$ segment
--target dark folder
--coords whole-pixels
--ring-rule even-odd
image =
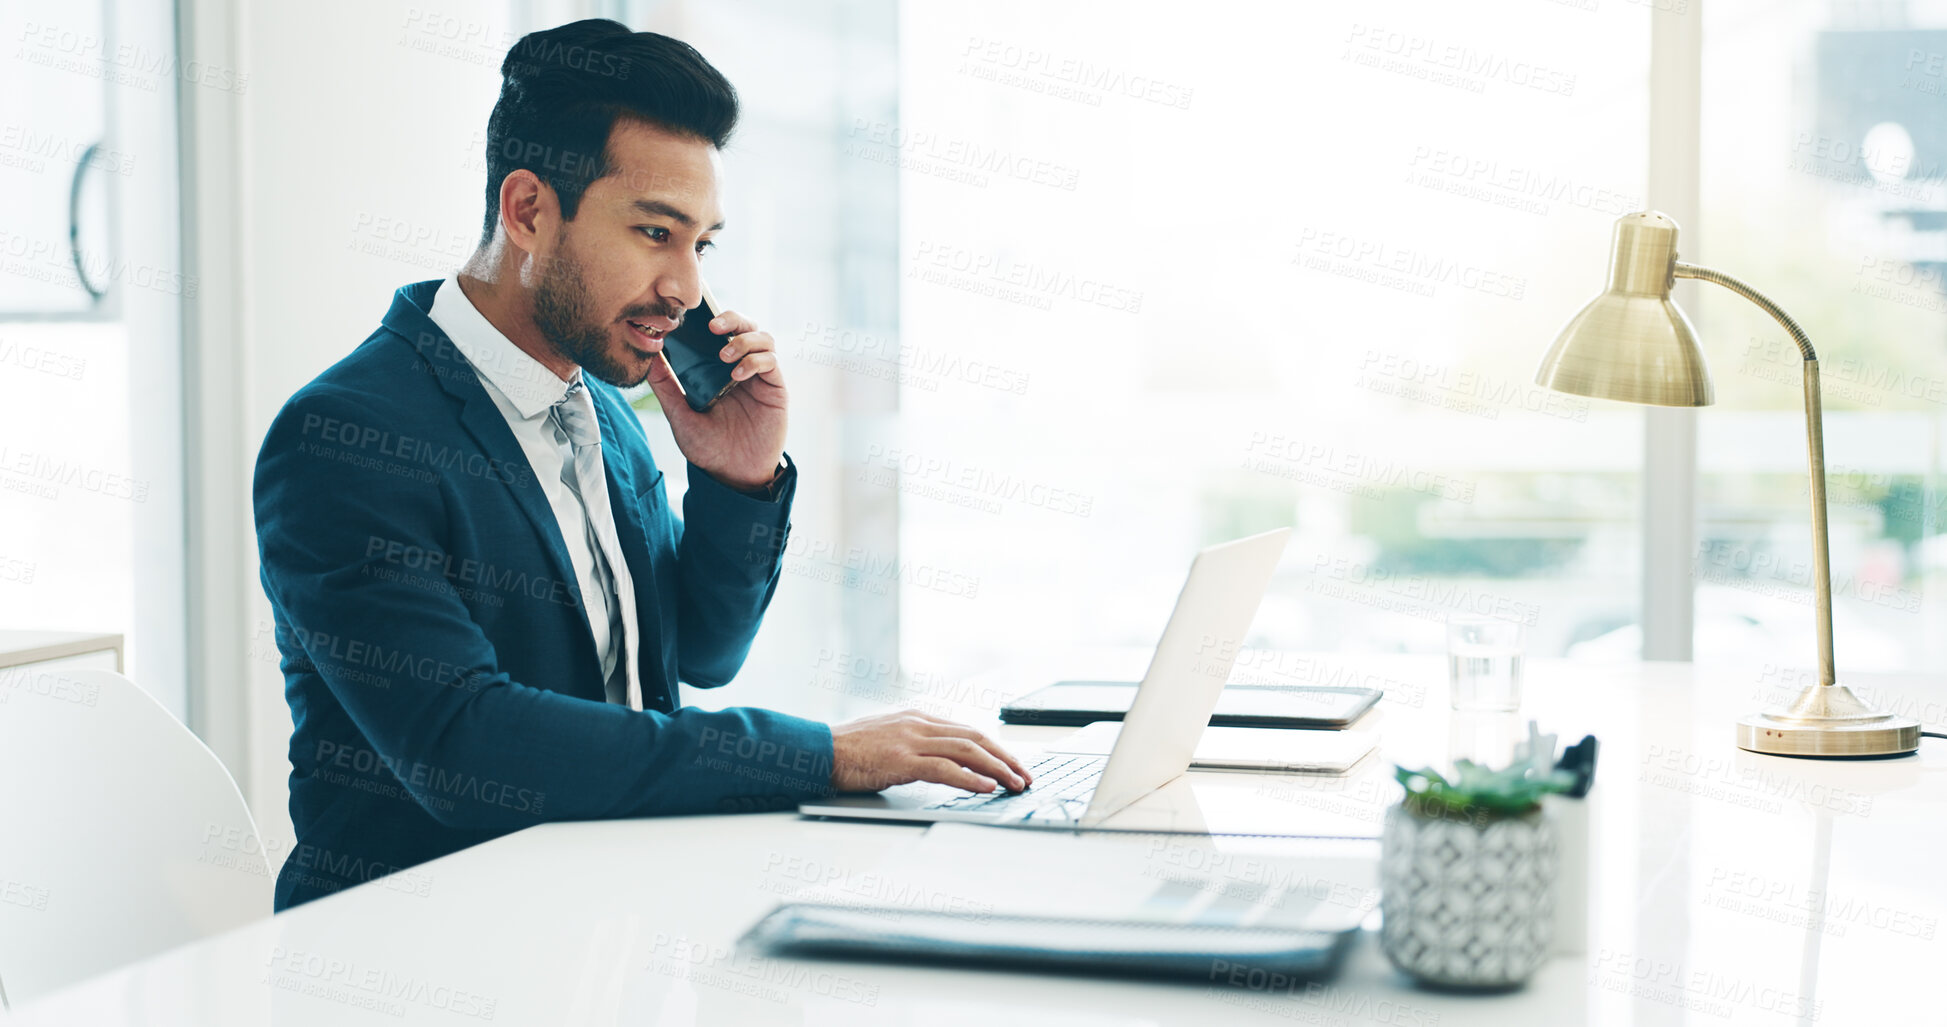
[[[1296,979],[1325,976],[1333,971],[1354,929],[1334,933],[1288,928],[1069,919],[790,903],[780,906],[746,933],[739,943],[773,955],[917,962],[1036,971],[1147,976],[1222,982],[1236,969],[1284,974]]]

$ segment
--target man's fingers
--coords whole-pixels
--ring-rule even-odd
[[[1024,764],[997,743],[979,730],[949,721],[938,721],[935,727],[929,729],[939,734],[957,738],[966,739],[990,752],[1027,783],[1031,784],[1032,780]]]
[[[747,357],[732,370],[732,377],[736,380],[743,380],[776,368],[778,364],[775,356],[769,353],[757,353]]]
[[[975,742],[964,738],[940,737],[929,740],[920,751],[927,755],[945,756],[998,782],[1007,782],[1011,790],[1020,790],[1026,786],[1026,777],[1012,770],[993,753]]]
[[[997,782],[963,767],[951,759],[940,757],[924,757],[919,760],[919,775],[922,780],[958,787],[972,792],[989,793],[999,788]]]
[[[709,321],[709,329],[716,334],[734,334],[752,331],[756,328],[755,324],[734,310],[725,310]]]
[[[731,337],[719,350],[717,355],[720,361],[735,364],[740,358],[759,353],[776,353],[775,339],[767,332],[753,331]]]

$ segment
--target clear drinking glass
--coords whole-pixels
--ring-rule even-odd
[[[1456,711],[1506,712],[1520,709],[1522,626],[1517,622],[1476,615],[1453,615],[1447,619],[1447,643],[1450,673],[1450,705]]]

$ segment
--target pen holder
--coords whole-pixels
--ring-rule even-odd
[[[1555,819],[1540,805],[1520,813],[1504,813],[1473,807],[1452,810],[1409,800],[1390,807],[1383,828],[1381,870],[1382,948],[1393,965],[1422,983],[1457,988],[1504,989],[1523,984],[1549,955],[1554,925],[1553,890],[1560,850]]]

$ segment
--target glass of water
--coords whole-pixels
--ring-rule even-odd
[[[1521,695],[1521,625],[1516,622],[1476,615],[1451,615],[1447,621],[1447,647],[1449,659],[1451,709],[1458,711],[1502,712],[1519,710]]]

